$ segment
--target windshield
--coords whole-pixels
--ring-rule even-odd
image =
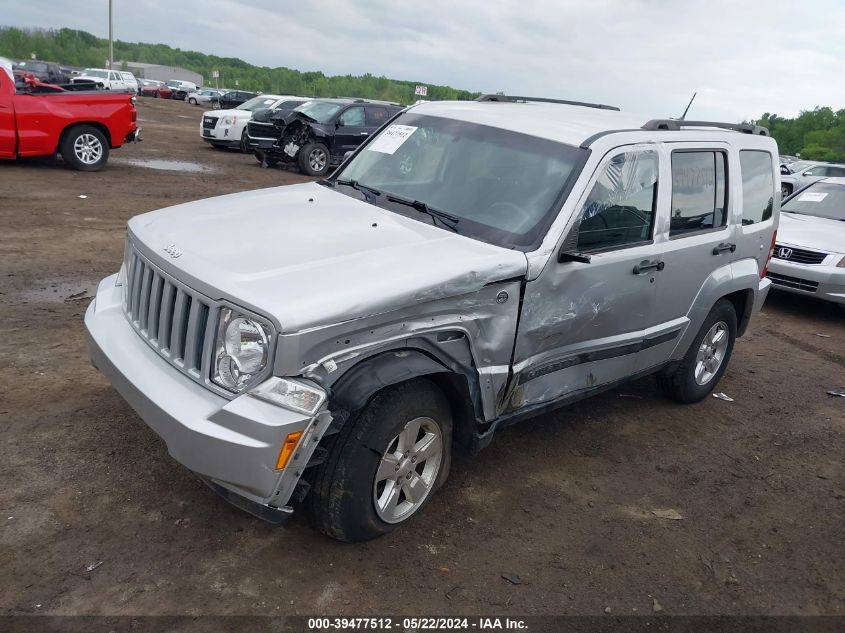
[[[385,194],[377,198],[377,204],[424,221],[424,216],[407,205],[396,206],[388,198],[390,194],[422,204],[455,217],[453,231],[504,247],[530,250],[539,243],[553,219],[562,195],[569,181],[577,175],[575,167],[585,154],[584,150],[544,139],[487,126],[438,117],[418,115],[410,112],[401,115],[379,133],[336,177],[342,181],[354,180],[363,187],[370,187]]]
[[[102,70],[97,70],[90,69],[83,71],[83,75],[107,79],[108,77],[108,71]]]
[[[799,214],[837,220],[845,221],[845,186],[822,181],[812,184],[782,205],[782,212]]]
[[[253,112],[257,110],[271,107],[277,100],[277,99],[264,96],[257,96],[247,101],[236,107],[236,109],[243,110],[247,110]]]
[[[324,124],[329,122],[332,118],[343,106],[343,104],[323,101],[309,101],[294,109],[295,112],[300,112],[318,123]]]

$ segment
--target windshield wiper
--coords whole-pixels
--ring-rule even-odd
[[[461,221],[458,217],[438,209],[434,208],[419,200],[413,200],[391,195],[387,195],[386,200],[410,207],[431,217],[435,224],[439,221],[444,227],[454,232],[458,233],[456,225]]]
[[[381,195],[381,191],[372,187],[360,184],[357,180],[352,179],[348,180],[344,179],[336,179],[335,182],[340,185],[347,186],[363,193],[368,202],[375,204],[375,198]]]

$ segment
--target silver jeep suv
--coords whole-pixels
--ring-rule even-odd
[[[779,214],[778,150],[765,129],[751,126],[668,120],[641,121],[606,105],[490,95],[473,102],[430,102],[410,107],[390,120],[327,180],[223,196],[144,214],[130,220],[121,272],[102,281],[85,317],[93,363],[166,443],[170,454],[232,503],[264,519],[279,522],[290,515],[295,502],[306,506],[317,528],[333,538],[356,542],[386,533],[418,513],[448,477],[453,447],[475,452],[489,443],[496,429],[651,373],[670,397],[688,404],[709,395],[726,370],[736,337],[742,335],[770,289],[766,274]]]

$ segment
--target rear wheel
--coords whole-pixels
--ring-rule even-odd
[[[191,98],[188,100],[191,105],[197,105],[197,101],[195,98]]]
[[[66,132],[60,145],[60,150],[64,162],[74,169],[84,171],[96,171],[102,169],[108,159],[109,153],[109,146],[105,136],[99,129],[88,125],[76,125]]]
[[[451,460],[452,421],[448,404],[440,390],[430,380],[418,379],[385,390],[376,395],[356,418],[349,420],[333,440],[327,460],[319,466],[310,495],[310,515],[315,527],[332,538],[349,542],[367,540],[388,533],[418,513],[448,477]]]
[[[330,160],[329,152],[326,146],[320,143],[309,143],[300,149],[299,154],[298,161],[301,171],[310,176],[322,176],[328,171]]]
[[[691,403],[700,401],[713,391],[727,368],[735,342],[737,327],[737,317],[733,303],[721,298],[708,315],[683,360],[665,369],[658,374],[658,384],[669,397],[683,403]]]

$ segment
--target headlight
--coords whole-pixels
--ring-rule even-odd
[[[215,346],[214,365],[212,380],[217,384],[233,392],[242,391],[266,366],[269,352],[268,327],[252,317],[240,314],[229,308],[222,308],[220,318]]]
[[[326,395],[324,391],[307,385],[302,382],[283,378],[274,377],[266,381],[250,392],[252,396],[289,409],[311,415],[315,414],[326,399]]]
[[[235,121],[235,117],[231,115],[228,115],[223,117],[222,122],[223,125],[233,125]]]

